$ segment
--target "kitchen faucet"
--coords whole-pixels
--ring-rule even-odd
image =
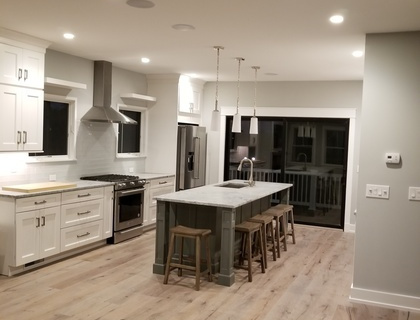
[[[303,170],[306,171],[307,169],[307,155],[304,153],[299,153],[296,158],[297,161],[299,161],[300,156],[303,155],[304,157],[304,159],[305,161]]]
[[[243,162],[246,160],[250,162],[250,169],[251,167],[250,173],[250,177],[248,183],[251,187],[255,185],[255,183],[253,179],[253,162],[252,160],[247,158],[248,157],[244,157],[240,162],[240,163],[237,169],[239,171],[243,170],[242,169]]]

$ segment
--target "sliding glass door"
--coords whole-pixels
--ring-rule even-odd
[[[259,135],[249,135],[250,118],[242,117],[242,133],[231,133],[232,117],[228,117],[226,123],[226,138],[224,180],[249,178],[250,169],[246,168],[240,172],[236,170],[242,157],[252,158],[254,162],[254,180],[261,181],[293,183],[293,187],[290,193],[290,202],[295,208],[295,221],[299,223],[340,228],[344,229],[345,185],[347,169],[347,150],[349,121],[345,119],[281,118],[269,118],[259,117]],[[280,200],[273,196],[272,205],[277,204]]]

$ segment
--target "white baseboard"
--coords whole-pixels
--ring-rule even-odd
[[[413,312],[420,313],[420,297],[410,296],[397,294],[386,292],[377,291],[353,287],[352,283],[350,296],[349,298],[351,302],[360,303],[400,310]]]
[[[355,231],[356,226],[357,225],[353,224],[346,223],[344,229],[345,232],[350,232],[354,233]]]

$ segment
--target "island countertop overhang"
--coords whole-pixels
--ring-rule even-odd
[[[230,180],[220,183],[218,183],[172,193],[161,195],[154,197],[158,201],[162,201],[178,203],[182,203],[229,208],[236,208],[256,200],[288,189],[294,185],[290,184],[256,181],[253,187],[248,186],[241,188],[234,188],[220,187],[227,183],[245,183],[245,180]]]

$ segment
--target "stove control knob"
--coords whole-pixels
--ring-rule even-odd
[[[136,183],[133,181],[129,183],[131,184],[129,185],[135,186]]]
[[[123,188],[121,187],[125,187],[126,184],[124,183],[118,183],[118,187]]]

